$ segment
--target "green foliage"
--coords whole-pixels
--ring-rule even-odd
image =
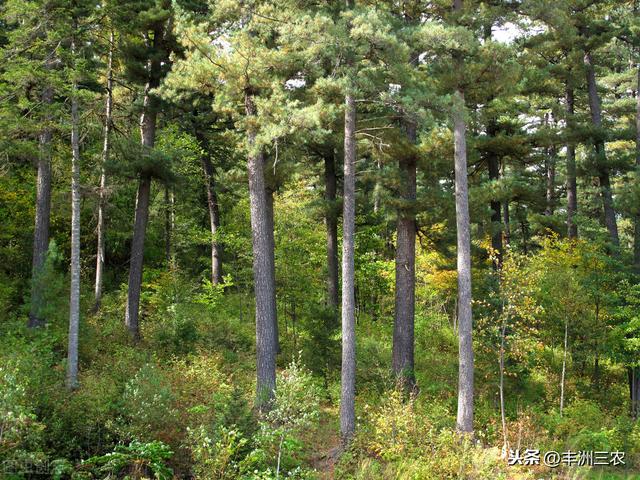
[[[166,464],[173,454],[169,447],[161,442],[156,441],[145,443],[134,441],[127,445],[118,445],[113,452],[100,456],[92,457],[81,463],[76,469],[80,472],[72,478],[108,478],[112,476],[120,477],[125,474],[127,478],[137,479],[148,478],[150,474],[157,480],[172,480],[173,472]]]
[[[153,364],[145,364],[125,386],[123,396],[123,403],[125,407],[125,414],[120,427],[125,438],[130,438],[138,440],[148,440],[157,438],[158,433],[166,427],[167,421],[174,417],[176,413],[173,407],[174,396],[171,386],[161,370]]]
[[[279,477],[281,471],[285,471],[294,478],[305,478],[297,473],[294,456],[302,450],[303,446],[298,436],[303,432],[313,428],[318,420],[320,395],[314,379],[300,364],[298,360],[293,362],[279,375],[275,398],[267,413],[260,419],[260,428],[257,434],[257,442],[258,448],[250,454],[250,462],[261,458],[269,472],[275,472],[275,478]],[[273,478],[269,475],[259,478]]]
[[[65,284],[65,279],[64,275],[61,271],[61,266],[63,259],[55,240],[51,240],[49,246],[46,258],[43,266],[32,280],[32,292],[37,292],[35,298],[31,298],[29,303],[33,303],[33,311],[39,318],[43,318],[53,323],[60,323],[66,321]]]
[[[36,465],[45,459],[43,452],[43,432],[45,425],[39,422],[32,405],[27,395],[27,390],[21,380],[22,372],[15,364],[8,362],[0,366],[0,465],[10,472],[14,466],[18,475],[23,465]]]

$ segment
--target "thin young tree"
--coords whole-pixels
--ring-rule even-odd
[[[111,30],[109,38],[109,45],[107,62],[106,79],[105,116],[103,131],[103,144],[101,156],[101,169],[99,191],[99,197],[96,229],[97,233],[96,268],[95,277],[94,294],[95,310],[99,308],[102,298],[105,256],[105,227],[107,196],[107,186],[106,165],[109,160],[111,141],[112,115],[113,105],[113,59],[115,38],[114,31]]]
[[[328,306],[337,312],[339,305],[339,277],[338,254],[338,217],[336,209],[337,187],[335,149],[331,145],[323,156],[325,188],[325,214],[327,265],[327,302]]]
[[[578,232],[575,217],[577,213],[577,191],[576,168],[576,155],[574,142],[568,140],[566,146],[566,168],[567,212],[567,227],[568,237],[574,239],[578,237]],[[565,95],[566,113],[566,126],[570,133],[570,129],[574,127],[575,121],[574,117],[575,113],[575,106],[574,91],[567,80]]]

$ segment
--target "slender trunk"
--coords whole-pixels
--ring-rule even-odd
[[[256,394],[256,406],[263,411],[268,409],[275,394],[276,382],[276,333],[274,326],[276,321],[275,300],[275,287],[272,274],[274,259],[269,231],[268,210],[264,171],[264,154],[256,145],[257,132],[252,125],[247,130],[248,156],[247,166],[248,170],[253,254],[253,265],[255,300],[256,336],[256,361],[257,371]],[[257,112],[251,94],[247,91],[245,95],[245,110],[248,117],[256,116]]]
[[[578,237],[577,225],[575,223],[575,216],[577,213],[577,190],[576,169],[575,146],[571,140],[568,140],[566,148],[566,172],[567,177],[566,181],[567,197],[567,229],[569,238],[574,239]],[[570,134],[574,123],[574,90],[567,85],[566,92],[566,109],[567,117],[566,124]]]
[[[501,204],[499,200],[493,199],[490,201],[491,215],[491,246],[494,252],[495,257],[493,263],[494,271],[501,268],[503,248],[501,226]],[[500,177],[500,161],[497,155],[493,152],[488,152],[487,162],[489,177],[490,181],[498,181]],[[492,121],[487,127],[487,134],[492,137],[495,137],[497,133],[497,127]]]
[[[592,61],[591,55],[588,51],[584,56],[584,62],[586,69],[589,102],[592,121],[593,125],[596,129],[594,142],[600,187],[602,198],[605,224],[611,238],[611,241],[615,247],[619,247],[619,238],[615,211],[613,201],[609,170],[607,164],[605,145],[602,129],[602,118],[600,97],[597,91],[597,87],[594,67]]]
[[[561,382],[560,389],[561,387],[560,398],[560,417],[563,413],[564,403],[565,384],[566,366],[567,352],[568,344],[568,319],[565,319],[564,342],[563,353],[563,357],[561,377]]]
[[[271,257],[270,274],[273,287],[273,294],[271,298],[272,306],[273,311],[276,313],[273,317],[273,325],[275,346],[274,347],[277,354],[280,353],[279,334],[279,327],[277,319],[276,279],[275,268],[275,247],[274,228],[275,224],[274,219],[274,191],[270,188],[266,186],[265,196],[266,200],[267,212],[266,220],[267,224],[267,234],[269,242],[269,254]]]
[[[555,147],[550,147],[546,163],[546,201],[545,216],[551,216],[554,214],[555,198],[555,184],[556,162],[556,151]]]
[[[342,277],[342,356],[341,379],[340,424],[343,443],[349,443],[355,431],[355,389],[356,355],[355,310],[355,284],[354,261],[355,235],[355,210],[356,142],[355,138],[356,120],[356,106],[353,92],[348,92],[345,99],[344,157],[343,231]]]
[[[629,386],[630,391],[631,409],[631,414],[632,418],[637,419],[640,414],[640,372],[637,366],[628,367]]]
[[[280,468],[281,462],[281,457],[283,444],[285,437],[283,433],[280,438],[278,449],[277,461],[276,476],[276,480],[279,479]]]
[[[37,180],[33,248],[32,271],[31,303],[28,323],[28,327],[32,328],[44,326],[46,320],[40,313],[42,307],[45,286],[41,278],[42,269],[45,263],[49,244],[49,234],[51,199],[51,152],[52,132],[49,123],[51,119],[48,114],[44,121],[45,125],[39,136],[39,153],[37,167]],[[42,94],[42,103],[49,106],[53,99],[53,89],[47,85]]]
[[[373,208],[374,213],[378,213],[380,209],[382,191],[381,176],[382,175],[381,170],[382,165],[379,158],[376,162],[376,174],[373,195],[374,199],[374,203]]]
[[[107,79],[105,109],[105,118],[103,130],[103,145],[101,163],[101,171],[99,193],[97,228],[97,244],[96,263],[95,284],[94,291],[95,311],[99,308],[101,301],[103,286],[104,267],[105,257],[105,215],[107,194],[106,189],[106,164],[109,160],[110,148],[110,136],[112,119],[113,97],[113,66],[114,34],[112,30],[109,40],[109,49],[107,67]]]
[[[504,386],[504,382],[505,364],[504,360],[505,352],[505,338],[507,321],[506,314],[503,313],[503,320],[500,332],[500,350],[499,365],[500,369],[499,386],[500,404],[501,420],[503,435],[503,447],[502,452],[505,456],[509,449],[508,446],[508,436],[506,418],[505,409]]]
[[[78,345],[80,314],[80,207],[81,200],[80,195],[80,172],[79,129],[79,120],[77,90],[77,85],[75,79],[72,88],[71,111],[71,135],[72,157],[71,192],[72,197],[71,206],[72,213],[71,226],[71,259],[70,274],[71,278],[70,293],[70,306],[68,348],[66,385],[69,390],[75,390],[78,386]],[[73,56],[75,53],[75,40],[72,40],[71,50]]]
[[[220,225],[220,215],[215,182],[214,179],[214,169],[210,158],[204,154],[202,161],[205,178],[205,183],[207,194],[207,200],[209,216],[211,237],[211,282],[215,285],[222,283],[222,262],[221,257],[222,251],[222,247],[217,237],[218,229]]]
[[[172,204],[171,193],[169,187],[165,184],[164,191],[164,209],[165,223],[164,227],[165,253],[165,259],[168,265],[171,265],[172,249]]]
[[[416,159],[412,151],[408,156],[399,159],[398,164],[400,172],[400,197],[404,204],[398,208],[397,217],[397,240],[395,266],[395,318],[393,334],[393,342],[392,367],[396,378],[400,380],[405,389],[412,390],[415,386],[414,361],[414,329],[415,307],[415,248],[416,226],[414,207],[416,196]],[[417,142],[416,125],[410,122],[405,122],[407,138],[412,145]]]
[[[599,345],[598,340],[596,337],[594,347],[594,362],[593,383],[596,391],[599,392],[600,390],[600,377],[599,354]],[[599,301],[595,306],[595,331],[598,332],[600,331],[599,325],[600,309]]]
[[[325,218],[327,250],[327,303],[329,307],[337,311],[339,302],[338,242],[338,237],[337,228],[338,224],[336,207],[337,185],[335,159],[335,150],[332,148],[331,153],[325,154],[324,159],[325,197],[326,206],[325,209]]]
[[[137,194],[133,236],[131,248],[128,293],[125,317],[125,323],[132,337],[136,341],[140,340],[139,317],[139,307],[143,270],[144,244],[149,213],[150,195],[152,178],[147,174],[141,174],[139,178]],[[153,149],[155,141],[157,114],[153,104],[153,100],[149,92],[152,86],[149,82],[145,87],[145,95],[143,103],[143,111],[140,118],[140,130],[143,147]]]
[[[508,200],[503,203],[502,209],[503,217],[504,246],[507,247],[510,245],[510,219],[509,204]]]
[[[637,68],[636,104],[636,163],[635,161],[636,169],[636,182],[640,184],[640,62]],[[634,221],[634,266],[636,271],[640,272],[640,215],[636,215]]]

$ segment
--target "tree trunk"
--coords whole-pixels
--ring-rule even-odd
[[[458,391],[457,418],[456,427],[459,432],[473,434],[474,400],[474,367],[472,333],[472,305],[470,223],[468,199],[465,100],[463,89],[458,85],[454,93],[453,102],[454,150],[455,196],[457,239],[458,327],[459,343],[459,368]],[[463,7],[463,0],[453,0],[453,9],[456,15],[460,14]],[[454,59],[456,70],[461,71],[463,67],[463,59],[457,54]]]
[[[355,138],[356,122],[356,105],[353,93],[348,92],[345,99],[344,156],[343,235],[342,274],[342,353],[340,422],[342,440],[345,444],[349,442],[353,436],[355,429],[355,389],[356,355],[355,310],[355,283],[354,260],[355,238],[355,210],[356,142]]]
[[[34,237],[33,244],[31,303],[28,323],[28,327],[32,328],[44,326],[46,320],[40,313],[42,306],[45,285],[42,284],[41,275],[42,269],[45,263],[49,244],[49,234],[51,199],[51,151],[52,133],[49,123],[51,119],[48,115],[44,120],[45,125],[39,137],[40,150],[38,158]],[[41,97],[44,105],[51,105],[53,98],[53,91],[51,87],[45,87]]]
[[[551,216],[554,214],[555,200],[555,184],[556,162],[556,152],[555,147],[550,147],[546,163],[546,201],[545,216]]]
[[[505,247],[508,247],[510,244],[510,219],[509,204],[508,200],[504,202],[502,207],[503,219],[504,243]]]
[[[203,170],[204,170],[210,226],[211,236],[211,282],[215,285],[222,283],[222,261],[221,257],[222,251],[222,247],[219,242],[217,236],[218,229],[220,225],[220,218],[219,207],[214,176],[214,169],[210,158],[205,154],[202,158]]]
[[[507,316],[503,311],[503,319],[500,331],[500,347],[499,366],[500,370],[499,385],[500,407],[503,438],[503,443],[502,454],[505,455],[509,451],[507,426],[506,419],[505,406],[504,383],[505,361],[504,363],[505,349],[505,340],[507,321]]]
[[[494,251],[495,258],[493,262],[493,266],[494,270],[498,270],[501,266],[503,249],[501,226],[501,204],[499,200],[494,199],[490,201],[491,215],[491,246]],[[498,181],[500,177],[500,160],[494,152],[488,152],[487,161],[489,179],[492,181]],[[491,121],[487,127],[487,134],[491,137],[495,137],[497,133],[497,126]]]
[[[404,388],[411,391],[415,386],[414,361],[414,330],[415,308],[415,248],[416,224],[414,211],[416,196],[416,159],[412,151],[408,156],[399,159],[398,164],[400,172],[400,198],[404,204],[398,208],[397,217],[397,240],[395,264],[395,318],[393,336],[392,368],[397,379],[401,381]],[[417,141],[416,125],[407,121],[405,125],[407,138],[413,146]]]
[[[456,206],[457,244],[458,298],[459,359],[459,388],[458,395],[457,428],[460,432],[473,433],[473,402],[474,374],[472,334],[472,311],[470,231],[470,223],[468,203],[466,137],[466,129],[464,99],[464,93],[459,88],[455,93],[454,120],[455,200]]]
[[[568,317],[565,321],[564,341],[563,356],[562,368],[561,377],[561,386],[560,399],[560,417],[563,413],[564,404],[565,382],[566,368],[566,364],[568,344]]]
[[[633,419],[637,419],[640,414],[640,369],[636,366],[628,367],[629,389],[630,393],[631,415]]]
[[[588,51],[584,56],[584,62],[586,69],[589,102],[591,115],[593,126],[597,129],[594,142],[600,187],[602,198],[605,223],[613,244],[615,247],[619,247],[619,238],[615,211],[613,202],[609,171],[607,162],[604,139],[602,135],[602,119],[600,98],[597,89],[594,67],[592,61],[591,55]]]
[[[168,265],[171,265],[172,249],[172,204],[171,193],[169,188],[166,184],[164,187],[164,209],[165,223],[164,227],[165,253],[165,259]]]
[[[77,90],[75,79],[72,88],[71,111],[71,128],[72,163],[71,182],[71,207],[72,212],[71,227],[71,263],[70,270],[71,282],[70,289],[70,303],[66,386],[70,391],[78,388],[78,348],[80,313],[80,225],[81,221],[80,172],[79,129],[79,120]],[[72,55],[75,55],[75,38],[71,45]]]
[[[136,205],[133,236],[131,248],[128,290],[127,302],[125,316],[125,323],[134,341],[140,340],[139,319],[139,307],[143,269],[144,241],[149,211],[151,184],[151,178],[147,175],[142,175],[139,180],[136,199]]]
[[[114,34],[112,30],[109,40],[109,50],[107,68],[107,79],[105,109],[105,118],[103,130],[103,145],[101,163],[101,171],[99,193],[97,228],[97,244],[96,263],[95,284],[94,291],[95,311],[99,308],[101,301],[103,285],[105,254],[105,214],[107,194],[106,189],[106,164],[109,160],[110,148],[110,135],[112,119],[113,97],[113,66]]]
[[[380,209],[382,192],[382,185],[381,181],[382,171],[382,166],[381,161],[382,160],[378,159],[375,164],[376,168],[375,181],[373,193],[374,201],[373,209],[374,213],[378,213]]]
[[[269,248],[268,252],[271,257],[271,264],[270,268],[271,282],[273,286],[273,294],[271,300],[273,305],[271,307],[276,314],[273,317],[273,324],[275,347],[276,354],[280,354],[279,333],[279,327],[277,319],[277,302],[276,294],[277,290],[275,268],[275,247],[274,228],[275,224],[274,219],[274,192],[271,188],[267,186],[265,192],[267,211],[266,219],[267,223],[267,228],[266,232],[269,240]]]
[[[566,163],[567,177],[566,181],[567,197],[567,230],[569,238],[574,239],[578,238],[577,226],[575,223],[575,216],[577,213],[577,190],[576,169],[575,146],[571,140],[568,140],[566,148]],[[570,132],[574,124],[574,90],[567,85],[566,92],[566,109],[567,117],[566,124]]]
[[[256,145],[256,131],[254,126],[250,125],[247,130],[248,154],[248,170],[251,224],[252,232],[256,328],[256,363],[257,369],[256,406],[263,411],[268,409],[274,396],[276,385],[276,354],[277,334],[274,328],[276,323],[275,296],[275,286],[273,281],[274,259],[269,231],[268,208],[264,171],[264,154]],[[251,94],[247,91],[245,95],[245,109],[247,117],[254,117],[257,113]]]
[[[635,161],[636,169],[636,182],[640,184],[640,62],[637,68],[636,104],[636,163]],[[636,215],[634,221],[634,266],[637,272],[640,272],[640,215]]]
[[[339,283],[338,260],[338,237],[337,228],[338,224],[336,207],[337,185],[335,159],[335,150],[331,148],[331,152],[326,154],[324,158],[325,198],[326,205],[325,210],[325,218],[327,249],[327,303],[329,307],[337,311],[339,302]]]
[[[139,307],[143,270],[144,244],[149,213],[150,195],[152,178],[147,174],[140,174],[138,185],[133,236],[131,248],[128,293],[125,317],[125,323],[132,337],[136,341],[140,340],[139,317]],[[140,118],[140,130],[143,147],[150,149],[154,148],[155,140],[157,114],[150,91],[153,87],[151,83],[146,83],[143,104],[143,111]]]

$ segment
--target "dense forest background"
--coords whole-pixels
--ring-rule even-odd
[[[96,479],[117,478],[271,479],[275,478],[430,479],[636,478],[640,464],[640,4],[637,0],[349,1],[246,0],[0,0],[0,478]],[[550,466],[542,457],[549,451],[575,453]],[[540,452],[538,461],[516,461],[527,450]]]

